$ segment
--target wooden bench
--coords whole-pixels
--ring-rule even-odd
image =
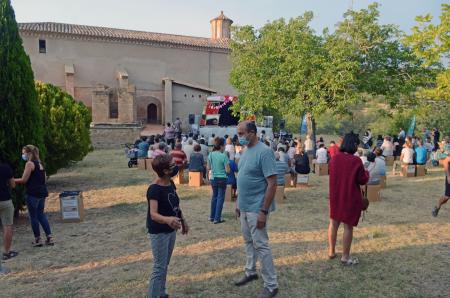
[[[191,187],[199,187],[203,185],[204,184],[203,177],[203,173],[201,172],[189,172],[189,184],[187,184]]]
[[[381,189],[385,189],[387,185],[387,177],[385,176],[381,176],[380,179],[380,185]]]
[[[406,177],[415,177],[416,171],[416,166],[414,165],[402,165],[401,170],[401,176]]]
[[[139,158],[138,161],[138,169],[141,170],[146,170],[146,159],[144,158]]]
[[[309,182],[309,176],[307,173],[306,175],[302,174],[297,174],[296,181],[296,186],[305,187],[307,187]]]
[[[234,202],[235,200],[232,196],[232,185],[227,185],[225,195],[224,201]]]
[[[427,171],[425,165],[416,165],[416,176],[425,176]]]
[[[178,174],[174,177],[173,178],[173,182],[178,185],[184,184],[185,183],[184,174],[184,170],[183,168],[179,168]]]
[[[293,183],[292,178],[290,173],[287,174],[286,173],[284,177],[285,181],[285,188],[288,188],[293,186]]]
[[[395,156],[387,156],[385,159],[386,166],[393,166],[395,158],[393,157]]]
[[[329,174],[328,168],[328,164],[323,164],[315,163],[315,171],[318,176],[325,176]]]
[[[145,166],[147,171],[153,171],[152,164],[153,159],[151,158],[146,158],[145,161]]]
[[[366,193],[365,195],[370,202],[382,201],[381,200],[381,193],[380,195],[381,189],[381,185],[379,184],[377,185],[369,185],[363,186],[363,188]]]
[[[285,187],[283,186],[277,186],[275,196],[275,200],[277,204],[283,204],[284,200],[284,193]]]

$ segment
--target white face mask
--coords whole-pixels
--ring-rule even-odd
[[[28,161],[28,157],[27,154],[23,153],[21,156],[22,160],[27,161]]]

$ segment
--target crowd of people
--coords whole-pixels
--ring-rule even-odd
[[[450,198],[450,175],[449,171],[450,153],[450,140],[447,136],[440,142],[437,130],[423,138],[406,136],[403,130],[396,136],[378,136],[375,143],[371,142],[371,131],[366,132],[361,143],[358,135],[352,132],[329,143],[327,148],[322,136],[314,143],[309,135],[303,140],[299,138],[288,139],[268,137],[264,131],[258,132],[254,122],[244,121],[237,126],[237,134],[233,136],[217,136],[181,135],[181,128],[167,123],[164,134],[141,138],[135,142],[138,156],[152,158],[151,165],[157,177],[150,185],[147,192],[148,209],[147,224],[153,255],[153,267],[148,290],[148,297],[170,297],[166,291],[166,281],[167,271],[175,244],[176,232],[180,229],[182,234],[189,234],[189,226],[181,209],[176,187],[172,180],[182,168],[192,172],[199,172],[203,178],[210,181],[212,192],[209,219],[213,224],[223,224],[222,211],[227,187],[231,188],[232,197],[237,198],[235,212],[240,221],[241,229],[245,244],[246,260],[243,275],[233,283],[238,287],[257,279],[256,260],[260,261],[264,286],[257,298],[274,297],[278,292],[278,283],[268,236],[267,225],[270,215],[276,208],[274,198],[277,186],[284,186],[285,175],[308,175],[316,164],[327,164],[329,171],[329,201],[328,256],[330,260],[337,258],[336,239],[339,226],[344,225],[342,254],[340,260],[344,266],[354,266],[360,261],[351,255],[350,250],[353,237],[353,228],[357,226],[362,212],[367,207],[360,186],[380,183],[381,177],[386,175],[385,158],[397,155],[401,164],[423,164],[436,161],[444,163],[445,174],[445,193],[433,210],[433,216],[437,216],[439,210]],[[4,245],[3,260],[14,258],[19,253],[11,249],[13,216],[14,210],[11,200],[11,189],[17,184],[26,184],[26,201],[32,230],[34,237],[33,246],[54,245],[50,225],[45,214],[45,199],[48,195],[45,170],[39,156],[39,149],[32,145],[27,145],[21,150],[25,166],[22,177],[14,179],[12,170],[4,160],[0,160],[0,217],[3,228]],[[45,239],[41,238],[40,227],[45,232]]]
[[[430,160],[446,160],[446,191],[436,210],[449,199],[449,176],[448,163],[450,159],[450,140],[446,138],[440,142],[436,138],[431,143],[429,134],[423,139],[419,137],[408,137],[402,129],[397,137],[379,136],[373,143],[370,129],[363,137],[361,142],[358,135],[350,133],[333,141],[326,147],[323,138],[319,138],[315,144],[309,135],[303,142],[300,138],[286,139],[268,138],[263,130],[259,135],[253,122],[246,121],[239,124],[236,135],[219,137],[214,135],[208,138],[196,135],[180,136],[175,138],[173,148],[163,141],[165,137],[157,135],[141,142],[149,142],[149,151],[143,155],[153,158],[152,165],[159,178],[150,186],[147,195],[149,203],[149,222],[158,222],[170,230],[170,236],[165,235],[167,242],[151,236],[152,248],[155,257],[153,270],[147,297],[167,297],[165,290],[165,277],[173,246],[176,230],[181,229],[182,233],[187,233],[189,229],[180,209],[175,184],[169,179],[177,174],[180,168],[202,173],[203,178],[210,180],[212,190],[211,205],[209,220],[215,224],[224,223],[221,216],[227,184],[233,188],[233,196],[238,198],[236,204],[236,214],[240,219],[241,229],[245,243],[246,259],[245,269],[241,278],[234,282],[237,287],[258,279],[255,260],[259,259],[264,287],[258,297],[274,297],[278,292],[278,284],[266,227],[271,212],[275,210],[274,196],[277,186],[284,186],[286,173],[293,176],[309,174],[316,164],[327,164],[329,168],[330,204],[330,219],[328,233],[329,260],[336,258],[336,239],[339,226],[344,225],[343,242],[343,250],[340,260],[344,266],[352,266],[358,264],[359,260],[349,254],[353,237],[353,229],[358,223],[362,212],[366,207],[361,186],[366,185],[379,184],[382,177],[386,175],[386,167],[385,158],[396,155],[402,164],[424,164]],[[164,186],[171,190],[166,192],[152,192],[152,189]],[[149,234],[160,232],[149,224]],[[176,198],[175,203],[166,204],[171,201],[169,197]],[[157,204],[164,204],[164,208],[159,209]]]

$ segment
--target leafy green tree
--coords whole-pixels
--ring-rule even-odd
[[[328,110],[344,113],[348,105],[356,101],[356,94],[353,87],[354,81],[354,74],[358,66],[356,62],[348,59],[349,43],[328,34],[323,37],[316,35],[309,25],[313,17],[312,12],[307,12],[302,16],[291,19],[287,22],[283,19],[268,23],[259,30],[246,26],[234,28],[233,39],[231,45],[232,70],[230,76],[230,82],[240,93],[240,99],[235,107],[244,119],[249,113],[258,115],[271,114],[277,117],[291,115],[298,117],[309,112],[312,125],[314,128],[314,117]]]
[[[0,104],[1,108],[0,117],[0,153],[4,159],[8,161],[14,169],[16,176],[21,176],[24,164],[21,160],[21,151],[23,146],[29,144],[33,144],[39,147],[41,156],[44,160],[45,156],[45,148],[43,145],[43,134],[41,114],[39,110],[35,87],[33,74],[30,61],[22,45],[22,40],[19,33],[13,9],[9,0],[0,0]],[[24,202],[23,193],[21,188],[19,188],[13,201],[14,201],[16,208],[21,207]]]
[[[418,16],[415,20],[419,23],[412,28],[412,34],[405,37],[405,43],[412,47],[414,54],[420,59],[424,61],[423,67],[427,70],[432,70],[436,73],[435,80],[430,82],[427,86],[419,90],[418,95],[426,99],[435,100],[443,100],[450,101],[450,72],[448,65],[450,54],[450,39],[449,35],[450,29],[450,4],[442,4],[442,11],[439,24],[435,25],[431,24],[432,18],[430,14],[423,16]]]
[[[48,176],[56,173],[58,169],[65,167],[75,162],[82,160],[92,148],[90,139],[89,128],[91,121],[91,114],[87,107],[82,103],[77,102],[67,93],[59,88],[49,84],[37,82],[36,87],[38,95],[39,106],[43,116],[44,138],[45,145],[47,149],[46,168]]]
[[[390,24],[385,25],[379,24],[379,3],[373,3],[366,8],[358,11],[350,10],[344,14],[344,20],[337,24],[337,28],[334,34],[336,37],[349,42],[351,51],[349,57],[357,61],[359,66],[355,74],[355,87],[359,93],[375,96],[383,95],[390,108],[401,107],[408,107],[412,104],[416,104],[414,93],[418,86],[426,83],[432,75],[429,71],[422,68],[422,61],[416,57],[410,48],[404,45],[401,41],[402,32],[398,29],[396,25]]]

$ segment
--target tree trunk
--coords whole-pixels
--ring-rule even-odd
[[[315,120],[311,114],[312,113],[307,113],[307,135],[309,135],[314,145],[313,148],[313,153],[315,157],[316,149],[316,125]]]
[[[316,124],[315,120],[311,115],[312,129],[312,140],[314,144],[313,150],[314,158],[316,155]]]

